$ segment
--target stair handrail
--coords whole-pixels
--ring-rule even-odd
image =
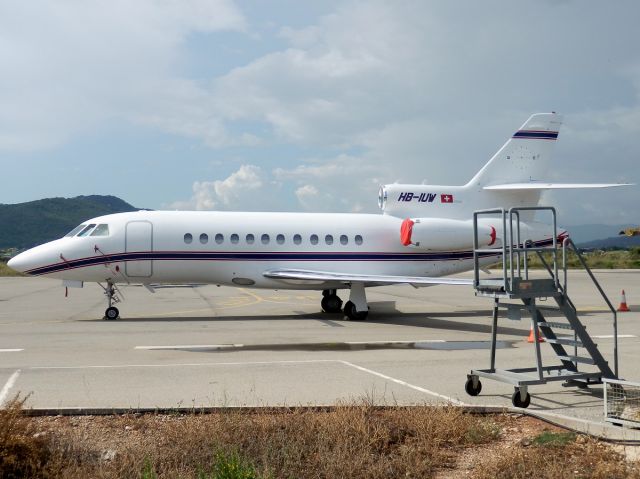
[[[562,243],[563,253],[563,260],[565,264],[565,286],[566,284],[566,264],[567,250],[570,245],[585,270],[586,271],[610,310],[613,316],[613,328],[614,350],[614,372],[617,379],[619,377],[618,362],[618,335],[617,312],[594,275],[577,247],[571,238],[568,237],[564,238]]]

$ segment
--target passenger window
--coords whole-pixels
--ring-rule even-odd
[[[332,245],[333,243],[333,236],[331,235],[326,235],[325,237],[325,241],[327,245]]]
[[[87,236],[96,225],[97,224],[90,224],[85,228],[76,236],[81,237]]]
[[[263,234],[261,238],[262,245],[263,244],[269,244],[270,240],[270,238],[268,234]]]
[[[296,234],[293,236],[293,240],[294,244],[299,245],[301,244],[302,240],[301,236],[300,234]]]
[[[345,235],[341,235],[340,237],[340,241],[341,245],[347,245],[348,243],[348,237]]]
[[[363,243],[363,239],[361,235],[356,235],[355,237],[355,241],[356,245],[362,245]]]
[[[280,245],[284,244],[285,240],[285,238],[283,234],[278,234],[276,238],[277,243]]]
[[[222,244],[224,240],[224,238],[223,234],[219,233],[218,232],[215,236],[215,240],[216,244]]]
[[[190,233],[186,233],[184,236],[184,242],[187,244],[191,244],[193,240],[193,238],[191,234]]]
[[[230,236],[230,240],[232,244],[237,244],[239,241],[239,235],[234,233]]]
[[[310,237],[310,243],[313,245],[317,245],[318,243],[318,235],[314,234],[313,233]]]
[[[86,224],[81,224],[65,235],[65,237],[72,237],[74,236],[80,231],[86,227]]]
[[[99,224],[91,234],[91,236],[109,236],[109,228],[107,224]]]
[[[209,239],[207,234],[204,233],[200,235],[199,239],[201,244],[207,244]]]
[[[253,244],[255,240],[255,238],[253,234],[247,234],[246,236],[246,240],[247,244]]]

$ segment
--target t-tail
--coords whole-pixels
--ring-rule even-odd
[[[482,209],[504,208],[536,206],[540,203],[542,190],[551,189],[598,188],[625,185],[621,184],[586,184],[552,183],[547,180],[554,146],[558,138],[562,120],[562,116],[553,112],[533,114],[473,177],[469,182],[462,186],[393,184],[380,187],[380,205],[385,214],[402,217],[444,218],[460,220],[471,220],[474,211]]]

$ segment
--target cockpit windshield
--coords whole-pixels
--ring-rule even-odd
[[[86,224],[82,224],[78,226],[65,235],[65,237],[72,237],[74,236],[80,231],[86,227]]]
[[[89,224],[76,236],[81,237],[87,236],[96,225],[97,224]]]
[[[109,228],[107,224],[99,224],[91,234],[91,236],[109,236]]]

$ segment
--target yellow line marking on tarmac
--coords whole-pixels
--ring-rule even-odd
[[[257,303],[251,303],[256,304],[262,302],[266,302],[276,304],[292,304],[299,305],[301,300],[310,298],[310,295],[303,295],[299,296],[291,295],[276,295],[268,297],[264,297],[257,294],[245,288],[240,288],[241,291],[257,300]]]
[[[252,304],[256,304],[262,302],[266,301],[265,300],[264,298],[256,294],[245,288],[240,288],[240,292],[241,291],[245,294],[255,299],[256,301],[256,303],[252,303]]]
[[[169,317],[174,315],[207,312],[211,312],[211,308],[199,309],[178,311],[174,311],[151,314],[127,314],[125,319],[133,318],[158,317]],[[232,309],[255,304],[264,301],[258,295],[249,294],[250,298],[246,298],[250,301],[222,306],[215,306],[214,312],[217,310],[221,310]],[[246,292],[244,288],[240,288],[241,291]],[[257,300],[252,302],[251,298]],[[236,298],[243,298],[241,297],[233,297]]]

